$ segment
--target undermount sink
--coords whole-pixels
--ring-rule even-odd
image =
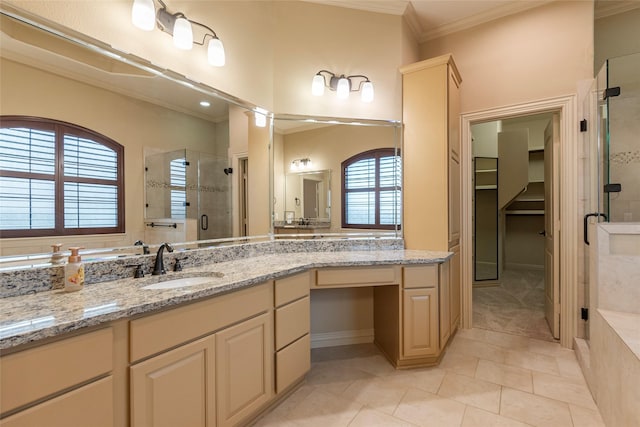
[[[174,278],[163,276],[157,276],[153,278],[153,283],[141,287],[141,289],[150,290],[161,290],[182,288],[199,285],[212,282],[217,278],[223,277],[223,273],[213,272],[206,272],[201,273],[192,273],[187,275],[187,278],[183,275],[180,277]]]

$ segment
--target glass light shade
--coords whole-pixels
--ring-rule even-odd
[[[313,79],[312,84],[312,95],[317,96],[322,96],[324,93],[325,85],[325,81],[323,76],[319,74],[316,74]]]
[[[298,170],[298,165],[297,161],[292,161],[290,165],[290,170],[294,171]]]
[[[226,61],[224,48],[222,42],[218,38],[214,38],[209,41],[208,46],[208,61],[210,65],[219,67],[224,66]]]
[[[191,23],[187,19],[183,18],[177,18],[175,21],[173,31],[173,40],[174,46],[180,49],[187,50],[191,50],[193,45],[193,35]]]
[[[348,79],[344,77],[339,79],[337,86],[337,97],[340,99],[346,99],[349,97],[350,89],[350,83]]]
[[[362,85],[361,94],[361,98],[362,102],[364,102],[368,103],[373,101],[374,97],[374,90],[373,85],[369,80]]]
[[[155,28],[156,16],[153,0],[134,0],[132,8],[131,18],[133,25],[145,31],[151,31]]]
[[[266,127],[266,115],[256,112],[255,115],[255,125],[258,127]]]

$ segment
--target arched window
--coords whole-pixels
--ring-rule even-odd
[[[401,159],[392,147],[367,151],[356,155],[342,162],[342,228],[394,229],[401,223],[401,184],[402,180],[401,167]]]
[[[28,237],[115,233],[124,232],[124,147],[100,134],[73,124],[42,118],[15,116],[1,116],[0,121],[0,232],[3,237]]]

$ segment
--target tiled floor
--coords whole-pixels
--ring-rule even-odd
[[[372,344],[329,348],[313,350],[313,364],[305,384],[254,425],[259,427],[276,426],[290,427],[307,426],[327,427],[420,426],[438,427],[453,426],[475,427],[508,426],[580,427],[603,426],[600,416],[588,390],[573,351],[562,348],[556,343],[481,329],[459,330],[451,343],[439,367],[404,370],[395,370]]]
[[[475,327],[526,336],[543,340],[554,341],[544,315],[544,270],[526,269],[519,269],[515,270],[504,270],[500,280],[500,284],[493,286],[473,286],[473,321]]]

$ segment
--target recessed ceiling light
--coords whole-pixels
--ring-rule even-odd
[[[200,104],[202,107],[210,107],[210,105],[211,105],[209,101],[201,101]]]

